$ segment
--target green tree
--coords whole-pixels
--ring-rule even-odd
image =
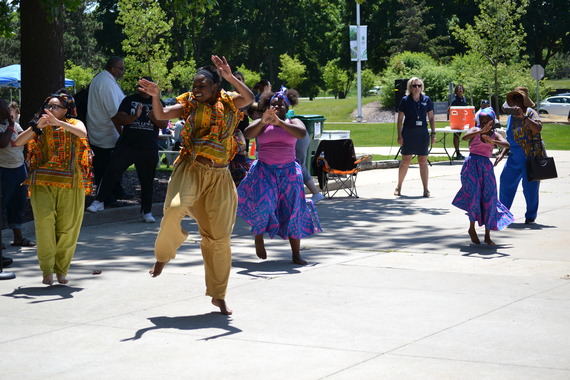
[[[372,90],[375,85],[376,85],[377,77],[372,70],[368,69],[366,69],[361,71],[361,84],[362,96],[366,96],[368,95],[370,90]]]
[[[559,79],[566,78],[570,77],[570,65],[567,63],[570,62],[570,53],[557,53],[549,60],[549,64],[545,69],[545,75],[551,79]]]
[[[388,68],[381,74],[381,85],[385,90],[380,95],[380,100],[383,107],[390,108],[395,107],[394,92],[387,89],[394,89],[394,83],[396,79],[408,79],[413,76],[417,76],[423,80],[425,85],[425,93],[434,101],[443,101],[447,100],[448,90],[448,84],[452,81],[456,80],[454,71],[448,65],[439,63],[425,53],[404,52],[391,57]]]
[[[168,77],[168,70],[166,64],[171,56],[170,47],[167,41],[170,40],[170,31],[172,27],[172,21],[166,19],[166,15],[156,0],[118,0],[119,12],[117,23],[123,26],[123,31],[125,38],[122,42],[123,50],[126,54],[125,63],[128,68],[123,80],[124,88],[136,88],[136,81],[142,76],[150,76],[164,88],[170,88],[170,81]]]
[[[499,65],[516,62],[520,54],[526,36],[519,21],[526,12],[528,0],[488,0],[484,1],[479,0],[479,14],[475,17],[473,25],[467,23],[463,28],[455,22],[451,28],[454,36],[465,44],[473,54],[480,54],[490,63],[494,76],[494,88],[493,105],[497,110],[499,106]]]
[[[241,72],[244,76],[245,82],[248,87],[251,88],[261,79],[261,75],[257,72],[247,69],[244,64],[241,65],[236,67],[236,70]]]
[[[323,79],[327,90],[331,90],[336,100],[346,87],[347,82],[349,82],[349,76],[347,71],[339,67],[338,63],[339,59],[335,59],[328,62],[325,67],[323,71]]]
[[[106,61],[106,57],[103,56],[97,46],[97,41],[95,38],[95,32],[101,28],[101,24],[96,18],[95,14],[87,9],[93,1],[82,0],[77,8],[71,10],[65,9],[62,17],[64,34],[63,39],[64,56],[66,60],[70,60],[76,64],[84,67],[99,68],[102,61]]]
[[[94,70],[90,68],[83,68],[82,66],[76,65],[71,61],[67,60],[65,64],[65,77],[74,80],[75,84],[75,92],[79,91],[87,87],[90,83],[95,74]]]
[[[12,2],[5,0],[0,0],[0,37],[12,37],[14,28],[12,24],[14,14]]]
[[[528,9],[533,11],[525,13],[522,18],[522,24],[528,35],[526,40],[527,52],[533,59],[535,64],[540,64],[546,69],[550,62],[551,58],[558,53],[567,54],[570,52],[570,11],[568,0],[530,0]]]
[[[0,32],[0,68],[12,64],[16,64],[20,62],[20,29],[18,13],[12,10],[6,10],[7,13],[3,15],[6,22],[5,30],[9,30],[3,36]],[[0,2],[0,12],[4,12],[3,8]]]
[[[434,28],[436,24],[425,24],[426,15],[430,8],[426,5],[425,1],[416,2],[415,0],[397,0],[402,8],[396,12],[397,18],[395,26],[399,32],[395,38],[388,40],[389,48],[389,53],[400,53],[405,51],[418,52],[424,52],[436,58],[445,54],[450,48],[447,44],[449,39],[445,36],[440,36],[430,37],[430,33]]]
[[[196,62],[191,58],[185,61],[177,61],[173,63],[173,67],[170,71],[169,78],[173,86],[173,91],[176,93],[183,93],[189,91],[192,86],[193,82],[193,78],[196,72]],[[172,92],[171,90],[166,92]]]
[[[218,0],[158,0],[161,6],[166,15],[167,19],[172,20],[173,26],[171,33],[171,45],[174,61],[183,61],[192,58],[198,62],[204,62],[195,54],[203,42],[208,50],[214,48],[207,39],[204,42],[203,28],[207,27],[206,21],[208,14],[219,14]],[[231,20],[220,20],[219,26],[223,25]],[[209,54],[212,54],[212,50],[209,50]]]
[[[278,78],[284,81],[287,86],[291,88],[298,88],[301,83],[306,80],[305,74],[306,70],[306,66],[296,57],[291,57],[287,54],[280,55],[281,66],[279,67],[279,71]]]
[[[478,106],[481,99],[491,99],[494,92],[493,83],[493,72],[490,68],[489,64],[484,57],[474,54],[465,54],[454,57],[449,66],[454,73],[456,79],[456,83],[461,83],[465,86],[467,98],[473,99],[473,105]],[[500,96],[501,103],[507,93],[517,86],[525,86],[531,90],[531,97],[534,98],[536,82],[531,77],[526,62],[518,62],[520,63],[502,64],[498,65],[498,76],[502,79],[499,83],[498,93]],[[545,81],[539,81],[539,89],[542,99],[548,93],[549,89]]]

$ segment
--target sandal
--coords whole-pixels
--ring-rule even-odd
[[[401,194],[401,192],[399,188],[395,188],[394,192],[394,196],[400,196]]]
[[[430,197],[431,193],[430,195],[430,191],[426,189],[425,191],[424,189],[423,197]]]
[[[35,243],[26,238],[22,238],[19,243],[14,242],[10,245],[12,246],[27,247],[35,247],[36,245]]]

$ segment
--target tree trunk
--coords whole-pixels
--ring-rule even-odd
[[[64,62],[63,39],[63,28],[61,23],[50,18],[50,9],[46,9],[43,1],[33,0],[20,1],[21,39],[21,90],[22,96],[21,101],[21,123],[24,129],[29,121],[42,105],[44,99],[50,94],[64,86]]]
[[[498,92],[499,87],[498,78],[498,65],[494,63],[494,99],[492,99],[493,103],[493,107],[497,115],[501,112],[501,108],[499,104],[499,96]]]

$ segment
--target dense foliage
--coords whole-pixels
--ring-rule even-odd
[[[97,72],[111,54],[125,57],[128,69],[121,86],[130,91],[139,75],[150,75],[160,81],[166,91],[175,94],[187,90],[195,68],[209,63],[211,54],[225,55],[234,69],[241,68],[249,85],[257,79],[269,79],[276,90],[280,84],[298,88],[302,96],[313,97],[324,91],[343,98],[355,84],[355,65],[349,58],[348,26],[356,21],[356,2],[343,0],[98,0],[33,0],[45,6],[46,16],[63,28],[63,51],[52,49],[52,54],[64,54],[60,61],[67,62],[66,76],[78,80],[78,88],[84,85],[85,77]],[[468,95],[476,99],[504,93],[515,84],[534,85],[528,74],[529,67],[538,62],[547,68],[547,74],[559,76],[567,73],[570,35],[568,29],[560,26],[570,24],[566,0],[535,0],[370,0],[360,2],[361,24],[368,26],[368,60],[363,62],[363,94],[376,84],[384,86],[382,101],[387,106],[393,106],[392,91],[395,79],[417,75],[425,80],[427,93],[436,100],[447,100],[449,82],[465,84]],[[0,0],[0,64],[4,66],[21,61],[20,41],[19,0]],[[42,33],[42,25],[24,25],[32,33]]]

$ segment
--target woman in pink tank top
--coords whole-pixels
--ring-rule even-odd
[[[496,117],[493,109],[489,107],[482,110],[480,114],[480,122],[481,128],[475,127],[466,132],[462,140],[469,140],[470,154],[464,162],[461,172],[461,180],[462,186],[453,201],[453,205],[465,211],[470,221],[468,233],[472,242],[480,245],[480,241],[475,230],[475,222],[478,222],[479,226],[485,225],[485,236],[484,241],[489,245],[495,245],[490,236],[490,230],[501,230],[514,221],[514,217],[506,207],[498,200],[497,187],[493,164],[490,159],[494,146],[498,145],[504,148],[509,148],[510,144],[500,135],[494,132],[494,121]]]
[[[298,104],[298,92],[282,88],[278,93],[265,92],[259,101],[265,111],[261,119],[256,120],[245,129],[244,134],[247,139],[257,138],[258,148],[258,159],[252,165],[247,175],[238,186],[238,204],[237,215],[243,218],[251,227],[251,231],[255,237],[256,255],[262,259],[266,259],[267,255],[264,243],[265,232],[272,238],[276,235],[289,240],[292,251],[292,259],[295,264],[306,265],[300,254],[300,239],[311,235],[321,230],[315,207],[311,200],[306,200],[301,167],[295,158],[295,147],[297,140],[305,137],[307,132],[303,122],[298,119],[287,119],[286,114],[289,107]]]

